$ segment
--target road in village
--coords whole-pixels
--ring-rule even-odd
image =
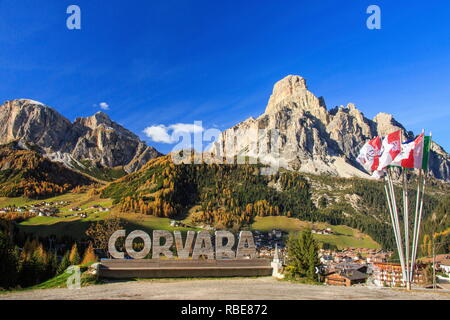
[[[65,288],[53,289],[29,290],[19,292],[0,294],[0,299],[66,299],[70,300],[83,299],[192,299],[209,299],[213,300],[228,299],[244,300],[255,299],[314,299],[383,299],[392,300],[405,299],[409,300],[418,299],[443,299],[450,300],[450,292],[431,292],[426,290],[407,292],[403,290],[383,288],[373,288],[360,286],[347,288],[343,287],[298,284],[285,281],[278,281],[270,277],[255,278],[211,279],[179,280],[169,279],[114,282],[70,290]]]

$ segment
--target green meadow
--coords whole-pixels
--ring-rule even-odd
[[[290,218],[283,216],[272,216],[268,217],[256,217],[255,221],[252,225],[252,230],[266,231],[270,231],[274,229],[278,229],[288,232],[298,232],[308,229],[323,229],[330,228],[335,234],[328,235],[316,234],[313,235],[317,241],[334,245],[339,249],[352,247],[353,248],[380,248],[382,247],[369,236],[360,232],[357,230],[344,225],[335,226],[324,223],[313,223],[299,220],[294,218]]]

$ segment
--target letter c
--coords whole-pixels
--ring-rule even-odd
[[[113,258],[120,259],[124,259],[124,253],[122,252],[117,251],[115,244],[118,238],[123,237],[125,237],[125,230],[116,230],[111,236],[108,242],[108,249],[109,253]]]

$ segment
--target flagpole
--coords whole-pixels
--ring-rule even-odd
[[[400,263],[401,263],[403,279],[406,279],[404,260],[403,249],[402,244],[402,240],[399,223],[397,206],[396,204],[395,191],[390,173],[390,171],[388,168],[388,178],[390,190],[391,199],[393,208],[394,223],[395,227],[395,231],[397,234],[399,242],[399,246],[398,248]]]
[[[423,202],[425,193],[426,177],[427,173],[425,172],[424,174],[422,188],[422,194],[420,202],[419,214],[418,221],[417,231],[416,238],[416,246],[417,248],[419,237],[420,229],[422,217],[423,206]],[[416,250],[417,252],[417,249]]]
[[[405,244],[405,262],[406,282],[407,290],[411,289],[410,285],[409,264],[409,219],[408,196],[406,178],[406,168],[402,168],[403,182],[403,200],[404,218],[404,222]]]
[[[418,218],[420,199],[420,189],[421,183],[423,179],[423,169],[419,169],[419,175],[418,179],[416,196],[415,209],[414,223],[413,232],[413,238],[412,249],[411,264],[410,271],[411,269],[410,281],[413,282],[414,278],[414,272],[415,262],[417,251],[418,243],[417,235],[419,231],[417,227],[418,225]]]
[[[418,242],[418,218],[420,199],[421,195],[420,188],[424,178],[423,175],[423,168],[419,168],[419,174],[417,184],[416,198],[415,205],[415,209],[414,220],[412,246],[410,269],[410,282],[412,283],[414,280],[414,272],[415,262],[417,254]],[[424,134],[424,130],[422,130],[422,134]]]
[[[406,181],[405,168],[401,168],[402,184],[402,190],[403,210],[404,230],[405,252],[402,247],[402,256],[403,264],[402,266],[403,280],[405,283],[408,291],[410,289],[408,281],[409,276],[408,269],[408,254],[409,256],[408,249],[408,212],[406,188]],[[396,214],[398,232],[401,236],[401,231],[398,210]],[[392,188],[393,196],[395,196],[395,188],[392,182]],[[401,140],[403,144],[403,137],[402,135]],[[401,244],[402,242],[400,237]]]
[[[389,211],[393,229],[397,250],[399,253],[399,259],[400,257],[401,248],[400,243],[398,237],[395,221],[394,216],[392,202],[390,198],[390,194],[388,190],[388,185],[389,183],[386,175],[385,181],[386,183],[384,187],[385,188],[386,196],[388,204]]]
[[[424,198],[425,194],[426,179],[428,174],[429,158],[430,151],[428,151],[427,168],[421,170],[425,171],[424,172],[423,175],[422,194],[420,202],[419,214],[418,221],[416,236],[416,244],[415,242],[416,250],[415,255],[417,255],[418,240],[419,240],[421,221],[422,221],[423,203]],[[431,150],[432,138],[432,132],[430,132],[429,150]]]

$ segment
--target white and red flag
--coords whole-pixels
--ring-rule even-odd
[[[395,166],[399,166],[405,168],[422,168],[426,169],[427,165],[429,149],[430,142],[429,141],[429,137],[425,137],[423,132],[412,141],[408,142],[401,145],[401,152],[399,153],[391,164],[391,165]]]
[[[377,137],[364,144],[357,158],[357,160],[366,170],[370,172],[376,170],[379,165],[379,160],[381,153],[381,148],[382,146],[380,137]]]
[[[381,171],[391,164],[396,157],[401,151],[401,130],[399,130],[389,134],[383,139],[382,146],[382,153],[379,159],[379,164],[377,170]]]

